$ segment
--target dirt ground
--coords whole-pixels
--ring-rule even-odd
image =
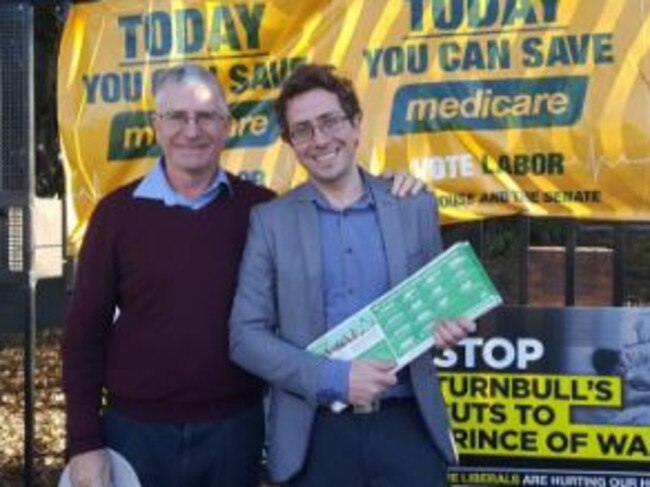
[[[61,366],[59,354],[60,333],[49,331],[40,333],[37,338],[37,354],[35,360],[35,392],[36,390],[34,461],[36,486],[56,486],[63,465],[64,431],[63,395],[61,387]],[[22,336],[0,336],[0,485],[4,487],[17,487],[22,485],[24,427],[23,408],[24,393],[23,352]]]
[[[35,361],[35,385],[36,397],[35,420],[35,487],[49,487],[56,486],[64,463],[64,430],[65,426],[64,399],[61,383],[61,365],[59,353],[60,332],[47,331],[37,336],[37,353]],[[23,451],[24,429],[23,411],[24,385],[22,336],[0,336],[0,487],[23,487]],[[260,487],[270,487],[262,483]]]

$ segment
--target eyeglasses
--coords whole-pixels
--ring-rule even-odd
[[[327,113],[316,118],[315,123],[306,121],[295,124],[289,131],[289,135],[292,142],[296,144],[306,143],[312,139],[317,128],[323,134],[329,136],[333,134],[342,127],[342,123],[350,119],[347,115],[339,113]]]
[[[171,111],[156,113],[152,116],[159,118],[170,130],[179,131],[189,124],[193,120],[201,129],[208,130],[217,128],[228,120],[229,115],[215,111],[199,111],[192,113],[176,110]]]

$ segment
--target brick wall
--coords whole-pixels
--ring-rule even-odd
[[[576,306],[611,306],[613,301],[613,253],[612,249],[597,247],[577,247],[576,252]],[[564,306],[565,300],[565,249],[561,247],[531,247],[529,251],[529,304],[535,306]]]

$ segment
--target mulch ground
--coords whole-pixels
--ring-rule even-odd
[[[59,473],[63,465],[64,431],[63,393],[61,387],[61,365],[59,353],[60,332],[40,332],[37,338],[37,353],[35,359],[35,390],[36,394],[34,459],[35,475],[35,486],[57,486]],[[4,487],[22,486],[23,482],[24,400],[23,345],[21,336],[0,336],[0,485]]]
[[[35,361],[35,390],[36,396],[35,419],[34,467],[35,471],[35,487],[49,487],[56,486],[64,463],[64,430],[65,426],[64,399],[61,383],[61,364],[59,350],[61,336],[60,332],[47,331],[39,333],[37,337],[37,351]],[[23,487],[24,399],[23,345],[21,336],[0,336],[0,487]]]

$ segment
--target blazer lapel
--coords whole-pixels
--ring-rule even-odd
[[[306,184],[297,195],[297,214],[299,233],[304,261],[307,287],[306,292],[308,300],[306,304],[309,308],[310,337],[314,338],[325,332],[323,295],[322,284],[321,251],[320,230],[317,211],[311,200],[308,188]]]
[[[406,249],[400,222],[400,215],[398,205],[395,197],[390,194],[390,189],[382,182],[367,173],[364,173],[365,180],[371,192],[377,208],[377,215],[384,243],[390,282],[392,288],[407,277],[407,260]]]

